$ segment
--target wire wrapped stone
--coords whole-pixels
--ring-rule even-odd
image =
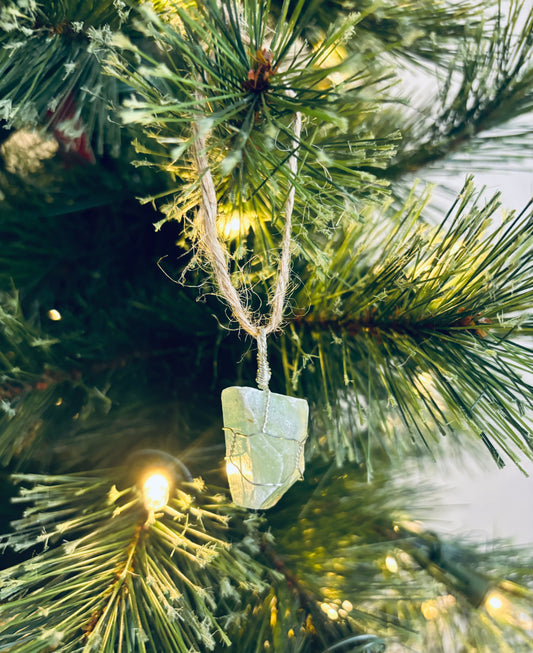
[[[226,468],[230,490],[234,503],[243,507],[257,509],[266,509],[274,506],[290,487],[303,476],[305,464],[304,447],[307,438],[308,406],[306,399],[296,398],[248,387],[234,387],[222,390],[222,403],[226,448]]]

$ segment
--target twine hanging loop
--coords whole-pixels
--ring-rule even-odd
[[[204,228],[203,247],[213,269],[214,275],[219,291],[229,305],[235,318],[242,329],[257,340],[258,352],[258,361],[257,384],[260,389],[268,391],[268,384],[271,376],[267,354],[267,335],[277,330],[282,322],[286,296],[290,273],[290,251],[292,224],[292,215],[295,198],[294,178],[296,177],[298,164],[297,158],[302,122],[300,111],[295,113],[291,151],[288,161],[288,168],[292,177],[289,181],[289,190],[285,205],[285,221],[276,287],[269,302],[271,313],[266,323],[254,319],[243,302],[240,295],[232,283],[227,260],[227,253],[220,241],[217,233],[216,224],[218,206],[215,186],[206,153],[205,138],[200,133],[197,124],[192,125],[195,134],[193,150],[200,179],[202,197],[199,214]]]

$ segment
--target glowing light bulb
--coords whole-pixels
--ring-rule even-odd
[[[62,319],[62,317],[59,311],[55,309],[50,309],[48,312],[48,318],[53,321],[58,321]]]
[[[234,240],[241,234],[245,234],[250,227],[254,219],[253,214],[237,211],[226,212],[221,213],[217,227],[220,236],[227,240]]]
[[[387,570],[392,573],[397,573],[399,568],[398,563],[395,557],[389,554],[386,558],[385,563]]]
[[[337,607],[334,603],[322,602],[320,606],[322,610],[327,616],[329,619],[334,621],[339,619],[339,613]]]
[[[520,603],[520,600],[514,601],[509,598],[504,594],[496,590],[488,594],[484,604],[487,611],[491,617],[498,621],[503,621],[520,628],[527,630],[533,630],[533,618],[524,608]]]
[[[236,237],[239,233],[240,227],[240,221],[238,216],[233,216],[228,220],[224,226],[224,236],[227,238],[232,238]]]
[[[438,610],[435,605],[428,601],[422,604],[421,609],[423,616],[428,620],[435,619],[438,615]]]
[[[421,607],[421,611],[426,620],[432,620],[438,617],[439,613],[435,600],[429,600],[422,603]]]
[[[326,613],[329,619],[333,621],[338,620],[339,616],[338,612],[334,607],[330,607]]]
[[[146,478],[142,487],[145,505],[148,510],[158,510],[164,507],[169,500],[170,486],[168,479],[162,473],[153,473]]]
[[[486,602],[486,606],[490,613],[497,612],[501,610],[503,606],[503,599],[498,593],[494,592],[487,597]]]

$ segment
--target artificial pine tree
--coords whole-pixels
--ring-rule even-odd
[[[0,3],[0,263],[0,458],[3,468],[0,652],[88,651],[164,653],[227,650],[243,653],[524,652],[533,650],[532,558],[508,545],[450,540],[426,528],[418,518],[433,499],[430,491],[408,482],[414,465],[437,466],[444,437],[457,455],[489,449],[497,466],[533,459],[530,315],[533,293],[533,210],[506,214],[497,200],[475,190],[474,172],[503,158],[521,158],[533,142],[533,11],[526,1],[378,0],[154,0],[147,2],[112,0],[5,0]],[[461,174],[465,185],[444,212],[430,204],[424,177],[429,168]],[[235,385],[230,406],[221,411],[220,392]],[[259,390],[253,387],[259,346]],[[425,93],[413,93],[412,79]]]

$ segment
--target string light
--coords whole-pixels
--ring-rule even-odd
[[[348,600],[343,600],[342,602],[338,599],[336,599],[335,602],[329,602],[325,601],[320,604],[320,608],[327,616],[330,620],[335,621],[340,618],[344,619],[348,617],[348,613],[352,611],[353,607],[352,603]]]
[[[422,613],[425,619],[429,621],[437,618],[441,614],[452,608],[456,604],[456,600],[454,596],[450,594],[444,595],[423,602],[420,607]]]
[[[220,236],[225,240],[232,240],[236,238],[241,234],[245,234],[251,226],[253,220],[252,215],[235,211],[230,213],[221,213],[217,226],[217,230]]]
[[[339,619],[339,615],[337,607],[334,603],[323,602],[320,607],[330,620],[334,621]]]
[[[53,321],[60,321],[62,318],[61,313],[56,309],[50,309],[47,314],[49,319]]]
[[[436,604],[435,600],[429,600],[421,603],[421,611],[425,619],[429,621],[434,619],[439,616],[439,611]]]
[[[495,614],[500,612],[504,604],[504,600],[502,595],[497,592],[491,592],[487,597],[485,602],[485,606],[490,614],[494,616]]]
[[[399,568],[398,563],[395,557],[391,555],[387,555],[385,562],[385,565],[388,571],[392,573],[397,573]]]
[[[167,452],[155,449],[140,449],[131,453],[126,461],[125,466],[128,471],[127,476],[129,482],[137,487],[139,493],[149,514],[149,523],[156,517],[155,512],[160,510],[166,506],[175,487],[183,483],[193,483],[194,479],[186,466],[177,458]]]
[[[162,509],[168,502],[170,493],[170,483],[167,477],[160,472],[154,472],[147,476],[142,486],[142,490],[145,506],[150,511],[154,511]]]
[[[514,626],[527,630],[533,630],[533,616],[525,612],[520,606],[509,599],[501,592],[497,590],[493,590],[487,596],[484,603],[486,609],[490,616],[499,621],[504,621]]]
[[[229,218],[224,225],[223,234],[226,238],[232,238],[236,237],[239,233],[240,229],[240,220],[238,216],[234,215]]]

